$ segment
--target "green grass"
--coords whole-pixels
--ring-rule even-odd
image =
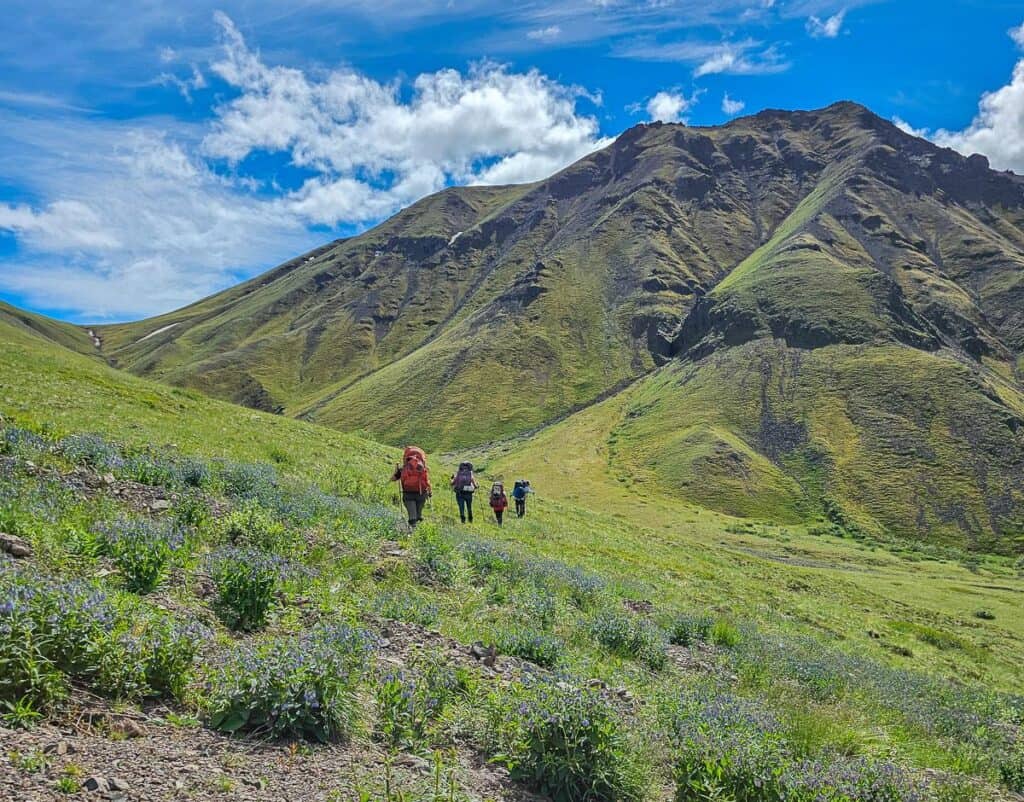
[[[916,554],[899,555],[865,542],[809,534],[802,525],[753,524],[683,503],[641,483],[630,486],[613,478],[607,439],[636,399],[631,395],[611,399],[521,444],[478,456],[481,478],[527,474],[537,489],[526,519],[495,528],[483,509],[474,527],[456,527],[454,499],[440,488],[427,513],[431,525],[410,538],[391,525],[366,529],[362,519],[320,517],[286,529],[302,535],[303,549],[290,548],[291,540],[260,534],[280,529],[259,521],[283,514],[267,499],[264,513],[201,520],[189,552],[160,588],[174,599],[176,615],[193,615],[218,628],[211,601],[200,601],[188,590],[208,551],[227,538],[250,538],[311,568],[310,579],[278,595],[264,634],[246,635],[242,645],[219,632],[205,661],[217,666],[225,650],[298,637],[309,628],[309,615],[322,622],[369,622],[379,608],[468,643],[479,640],[546,662],[581,680],[598,679],[647,701],[614,725],[625,733],[593,758],[616,777],[611,760],[637,767],[628,776],[649,779],[645,798],[664,798],[658,789],[670,781],[669,758],[660,747],[656,711],[681,691],[704,682],[704,672],[687,672],[648,651],[606,645],[592,634],[593,619],[607,610],[639,627],[644,615],[624,610],[623,601],[651,601],[650,628],[682,611],[710,617],[711,660],[731,677],[730,691],[772,708],[784,723],[787,737],[800,754],[835,748],[847,753],[889,756],[911,767],[959,765],[955,744],[889,710],[867,685],[822,694],[815,685],[798,682],[781,668],[759,670],[762,632],[798,651],[805,637],[885,665],[965,680],[972,687],[1020,691],[1024,684],[1019,663],[1024,627],[1014,608],[1023,584],[1007,562],[990,556],[969,567]],[[169,452],[274,462],[282,472],[324,484],[325,466],[340,465],[345,474],[386,476],[392,455],[388,449],[315,426],[251,412],[125,376],[31,335],[5,331],[0,350],[4,418],[56,435],[80,430],[99,431],[133,448],[175,443]],[[517,766],[538,759],[511,725],[521,704],[471,676],[438,679],[449,689],[444,713],[428,707],[404,728],[432,746],[444,746],[451,727],[471,733],[484,754],[514,755]],[[26,527],[43,567],[65,578],[95,575],[105,556],[81,549],[82,537],[67,537],[118,514],[108,506],[73,503],[54,520]],[[576,589],[535,559],[553,559],[588,570],[608,584]],[[346,723],[357,738],[378,730],[372,711],[361,710],[362,724]],[[346,675],[337,680],[337,693],[355,693],[351,682],[371,682]],[[992,781],[987,766],[978,762],[963,770]],[[32,516],[37,506],[23,493],[19,516]],[[996,617],[982,622],[971,614],[982,607]],[[52,454],[42,458],[48,466],[68,467]],[[586,444],[577,449],[553,448],[568,441]],[[432,464],[441,476],[445,465],[433,454]],[[658,629],[643,629],[655,647]],[[221,485],[212,479],[207,492],[219,494]],[[910,658],[892,650],[910,644]],[[116,573],[103,582],[120,587]],[[509,554],[492,551],[503,542]]]
[[[209,398],[197,392],[142,380],[56,346],[41,337],[0,322],[0,414],[16,422],[42,426],[56,432],[97,432],[136,446],[172,446],[181,452],[252,461],[275,461],[285,474],[328,480],[335,467],[347,467],[378,481],[398,457],[393,450],[368,440],[286,418],[244,409]]]

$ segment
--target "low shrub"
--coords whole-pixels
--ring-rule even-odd
[[[406,592],[380,594],[376,602],[376,613],[385,618],[417,624],[424,627],[429,627],[435,625],[439,618],[439,611],[436,605],[424,599]]]
[[[642,798],[645,788],[645,776],[620,719],[612,707],[594,690],[573,688],[557,681],[537,680],[528,685],[517,686],[501,695],[492,695],[488,702],[489,726],[493,744],[498,750],[493,760],[506,766],[513,778],[558,802],[579,802],[583,800],[625,802]]]
[[[998,761],[998,772],[1002,783],[1009,790],[1019,794],[1024,794],[1024,741],[1018,741],[1010,747]]]
[[[126,588],[131,591],[144,594],[153,591],[165,577],[170,563],[176,552],[182,549],[186,542],[184,531],[171,522],[123,518],[114,522],[102,525],[98,532],[102,551],[110,556],[123,576]]]
[[[591,636],[600,643],[618,654],[638,660],[653,670],[657,670],[663,667],[667,661],[667,645],[665,634],[657,627],[649,621],[613,608],[607,608],[600,611],[589,621],[588,628]]]
[[[413,534],[412,545],[414,561],[419,577],[424,580],[446,586],[451,585],[458,572],[458,553],[454,544],[434,524],[426,523],[418,526]]]
[[[503,582],[514,582],[516,574],[521,573],[521,563],[512,553],[501,547],[489,542],[481,540],[472,540],[460,543],[460,551],[474,576],[479,580],[484,580],[494,575],[498,575]]]
[[[728,799],[740,802],[915,802],[928,798],[924,786],[891,763],[828,753],[818,760],[797,757],[785,739],[783,726],[775,717],[753,702],[707,688],[699,688],[680,698],[670,717],[668,729],[675,753],[676,802],[695,802],[712,799]]]
[[[734,648],[739,645],[742,640],[742,635],[739,629],[733,624],[727,620],[723,619],[719,619],[711,626],[708,636],[711,642],[716,645],[725,648]]]
[[[59,582],[43,577],[0,570],[0,706],[10,713],[16,709],[47,710],[63,697],[71,681],[79,682],[100,693],[126,699],[154,696],[180,696],[189,678],[195,654],[208,635],[205,629],[192,623],[179,624],[170,614],[154,609],[129,596],[110,596],[83,582]]]
[[[0,453],[23,458],[35,458],[47,451],[50,444],[42,437],[36,433],[29,430],[13,426],[9,426],[4,428],[0,434]]]
[[[246,631],[260,628],[265,624],[277,591],[285,581],[295,577],[298,573],[296,567],[282,558],[249,548],[225,547],[212,553],[208,559],[208,569],[216,588],[215,609],[225,625],[232,629]]]
[[[671,621],[668,627],[668,634],[669,642],[675,645],[690,647],[709,640],[714,621],[710,616],[703,615],[679,614]]]
[[[276,470],[272,466],[265,464],[236,463],[225,461],[217,464],[214,474],[218,483],[226,496],[237,501],[251,501],[273,508],[279,500],[279,482]]]
[[[393,671],[380,678],[376,684],[376,699],[378,711],[377,735],[391,748],[418,750],[430,745],[436,735],[432,730],[450,701],[465,689],[456,671],[436,660],[421,661],[410,670]]]
[[[127,456],[117,473],[122,478],[154,487],[170,487],[179,484],[175,464],[169,458],[149,453],[139,453]]]
[[[214,525],[215,535],[220,542],[235,546],[243,546],[268,552],[287,553],[294,548],[296,539],[276,517],[257,503],[249,502],[218,519]]]
[[[366,633],[343,625],[322,625],[305,636],[271,641],[234,650],[209,676],[206,716],[211,727],[226,733],[242,732],[276,738],[293,737],[324,742],[342,740],[351,735],[358,720],[358,688],[368,668],[371,643]]]
[[[502,630],[496,638],[496,647],[500,653],[522,658],[543,667],[552,668],[560,663],[565,651],[565,645],[559,638],[529,627],[516,627]]]
[[[125,464],[124,458],[119,448],[98,435],[92,434],[75,434],[64,438],[57,443],[57,451],[71,462],[103,471],[117,471],[123,468]]]

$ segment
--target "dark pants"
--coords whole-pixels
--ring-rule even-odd
[[[473,498],[473,492],[456,491],[455,495],[459,510],[460,518],[462,522],[466,522],[468,516],[469,523],[473,523],[473,510],[472,506]]]
[[[419,493],[403,491],[403,503],[407,511],[409,526],[414,526],[419,522],[423,520],[422,517],[423,508],[427,498],[426,493]]]
[[[497,522],[499,526],[502,525],[503,515],[504,509],[493,509],[494,514]]]
[[[526,503],[525,499],[515,499],[515,508],[517,517],[521,518],[525,516]]]

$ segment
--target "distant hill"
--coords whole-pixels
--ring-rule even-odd
[[[1024,179],[906,134],[859,105],[844,102],[812,112],[766,111],[713,129],[657,124],[631,128],[608,147],[533,185],[450,189],[421,201],[366,234],[327,245],[237,287],[166,316],[100,330],[103,355],[118,367],[244,404],[369,433],[394,445],[412,438],[433,449],[475,446],[541,429],[625,389],[622,417],[605,434],[615,440],[607,470],[645,478],[651,486],[722,511],[785,519],[826,518],[832,525],[1013,550],[1024,531],[1024,358]]]

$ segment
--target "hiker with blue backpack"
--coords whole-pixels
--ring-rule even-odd
[[[473,494],[479,486],[473,471],[473,465],[469,462],[461,462],[457,472],[452,476],[451,484],[458,505],[461,523],[466,523],[468,518],[469,523],[473,523]]]
[[[526,513],[526,501],[527,495],[534,492],[528,480],[519,479],[515,481],[512,497],[514,501],[516,514],[517,518],[523,518]]]

